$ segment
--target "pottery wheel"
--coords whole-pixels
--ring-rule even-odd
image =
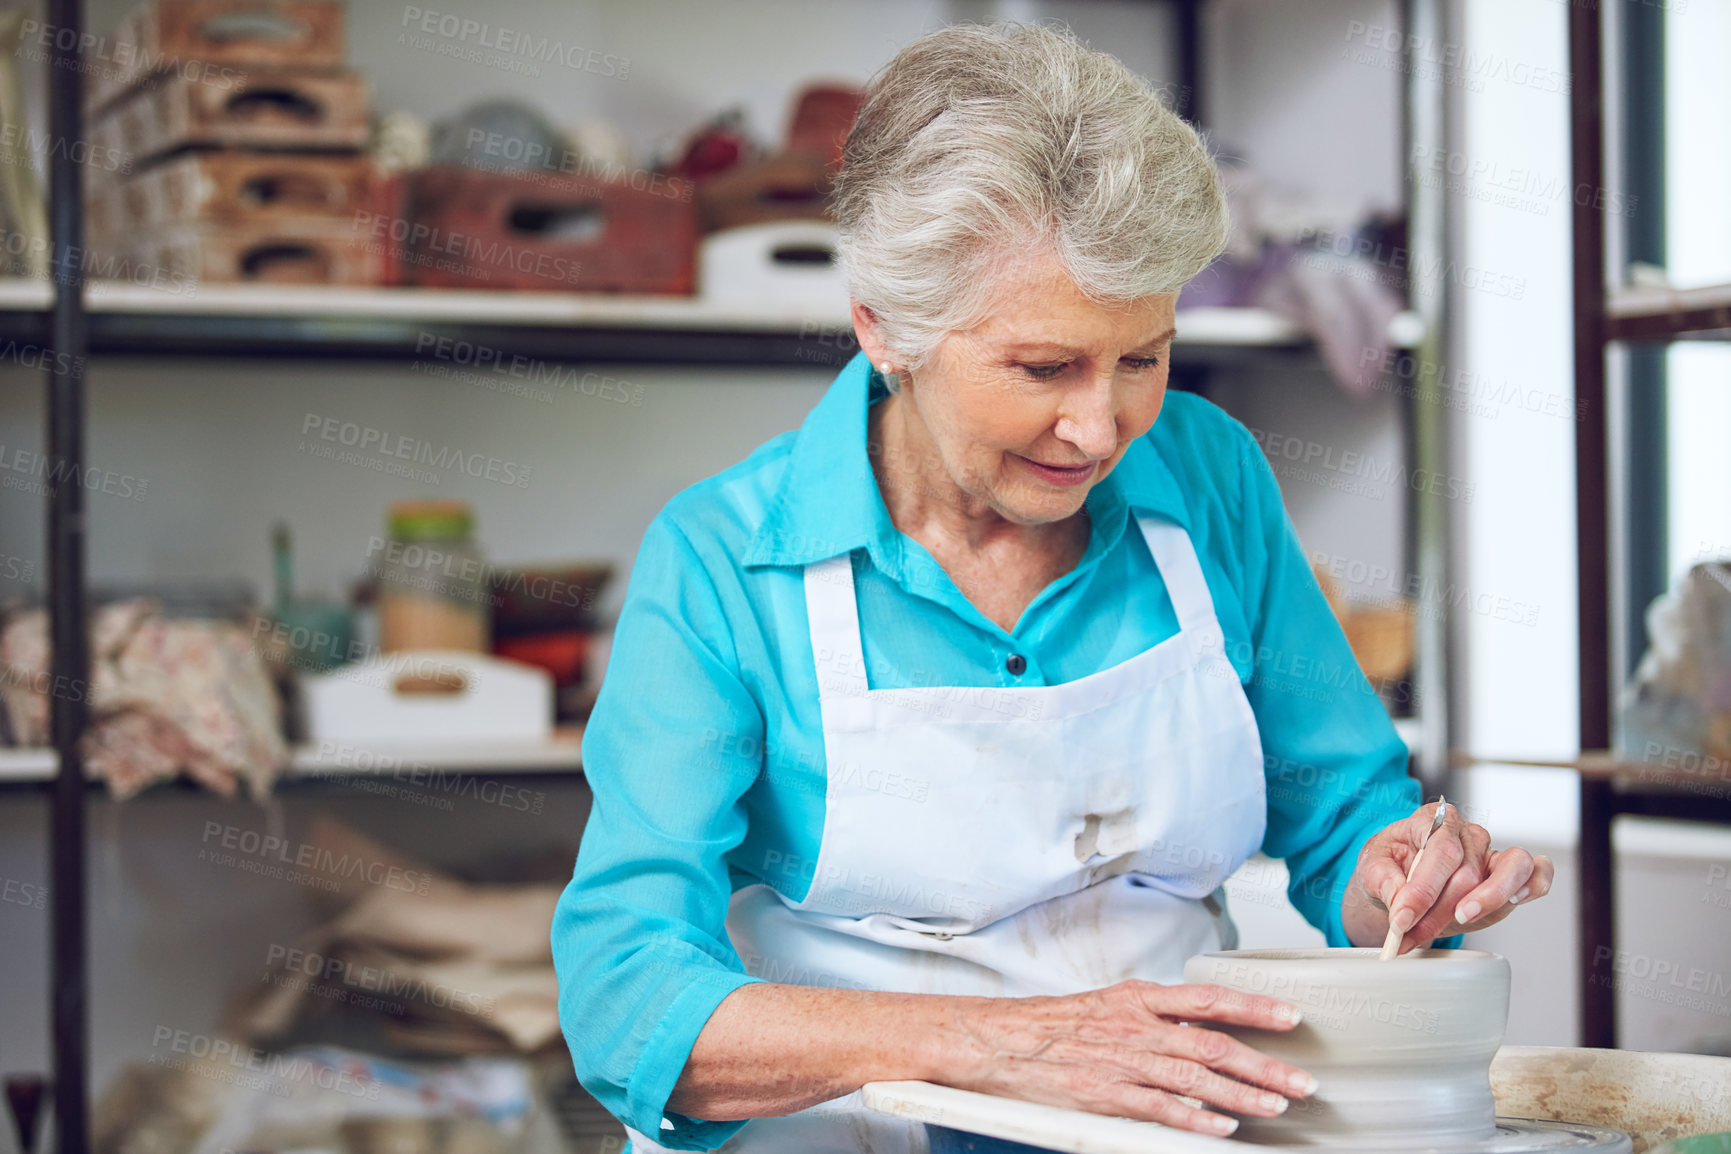
[[[1571,1154],[1632,1154],[1631,1139],[1623,1132],[1584,1125],[1508,1118],[1497,1118],[1495,1135],[1477,1142],[1432,1146],[1418,1142],[1398,1148],[1348,1146],[1335,1138],[1326,1142],[1330,1148],[1351,1150],[1356,1154],[1524,1154],[1542,1151],[1565,1151]],[[1240,1142],[1242,1147],[1275,1150],[1315,1150],[1321,1148],[1315,1144],[1253,1146]]]
[[[1570,1154],[1632,1154],[1631,1138],[1621,1132],[1580,1124],[1498,1117],[1494,1134],[1478,1141],[1433,1143],[1401,1138],[1353,1142],[1338,1135],[1319,1137],[1307,1144],[1284,1145],[1205,1135],[1125,1118],[1105,1116],[916,1081],[868,1083],[861,1091],[862,1103],[869,1109],[932,1125],[963,1140],[963,1145],[949,1144],[945,1150],[973,1148],[1019,1154],[1041,1154],[1052,1150],[1074,1154],[1254,1154],[1259,1151],[1323,1154],[1524,1154],[1555,1151]],[[977,1147],[965,1144],[977,1136]]]

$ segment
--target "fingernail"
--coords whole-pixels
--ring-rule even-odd
[[[1385,883],[1381,893],[1381,900],[1386,907],[1391,904],[1398,890],[1398,883],[1391,879]]]
[[[1303,1020],[1301,1011],[1297,1007],[1289,1005],[1282,1005],[1276,1009],[1275,1015],[1278,1019],[1295,1026]]]
[[[1395,914],[1393,920],[1393,927],[1399,932],[1403,934],[1410,930],[1418,918],[1411,909],[1403,909]]]
[[[1530,887],[1524,887],[1510,898],[1510,904],[1517,904],[1524,900],[1530,896]]]
[[[1481,905],[1477,902],[1466,902],[1456,910],[1455,920],[1458,924],[1465,925],[1477,918],[1482,911]]]
[[[1218,1133],[1224,1135],[1230,1135],[1237,1129],[1239,1124],[1238,1120],[1221,1115],[1215,1115],[1212,1124],[1213,1129]]]
[[[1265,1093],[1259,1096],[1259,1103],[1263,1109],[1275,1111],[1277,1114],[1285,1111],[1288,1105],[1288,1099],[1280,1095],[1272,1093]]]
[[[1288,1084],[1291,1090],[1296,1094],[1307,1097],[1315,1092],[1318,1088],[1318,1083],[1314,1077],[1305,1073],[1295,1073],[1289,1077]]]

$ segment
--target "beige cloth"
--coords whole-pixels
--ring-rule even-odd
[[[155,781],[170,779],[183,772],[222,795],[232,797],[243,780],[254,798],[264,798],[288,756],[275,689],[246,629],[227,621],[167,619],[155,602],[140,597],[97,608],[91,620],[91,686],[61,688],[87,697],[91,721],[84,745],[88,773],[106,780],[114,797],[127,799]],[[0,633],[1,690],[14,743],[23,747],[51,744],[49,721],[51,674],[47,610],[33,609],[12,613]]]
[[[559,1039],[558,990],[550,943],[551,919],[562,884],[470,885],[428,869],[325,816],[310,824],[305,840],[324,851],[318,859],[390,863],[416,882],[411,886],[366,886],[327,924],[305,937],[266,974],[261,993],[241,1009],[232,1027],[238,1035],[260,1045],[286,1036],[302,1019],[328,1012],[375,1012],[397,1038],[421,1050],[455,1053],[499,1052],[534,1053]]]

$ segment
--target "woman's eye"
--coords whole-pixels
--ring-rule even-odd
[[[1055,379],[1072,366],[1070,362],[1051,364],[1024,364],[1020,367],[1031,378],[1038,381],[1047,381]],[[1155,369],[1160,363],[1159,357],[1126,357],[1120,362],[1133,371],[1140,372]]]

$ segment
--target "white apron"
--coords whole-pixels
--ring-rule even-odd
[[[1188,957],[1237,944],[1220,886],[1261,844],[1267,822],[1262,755],[1255,719],[1223,646],[1209,591],[1187,533],[1170,522],[1143,517],[1138,523],[1167,588],[1181,631],[1137,656],[1077,681],[1052,686],[871,690],[866,683],[850,555],[806,567],[806,597],[818,677],[828,779],[824,828],[810,891],[799,903],[760,883],[734,893],[726,925],[748,973],[782,983],[938,994],[1008,996],[1069,994],[1133,978],[1179,984]],[[720,1150],[794,1154],[925,1154],[923,1125],[864,1109],[856,1092],[788,1116],[752,1120]],[[633,1152],[665,1149],[631,1130]]]

